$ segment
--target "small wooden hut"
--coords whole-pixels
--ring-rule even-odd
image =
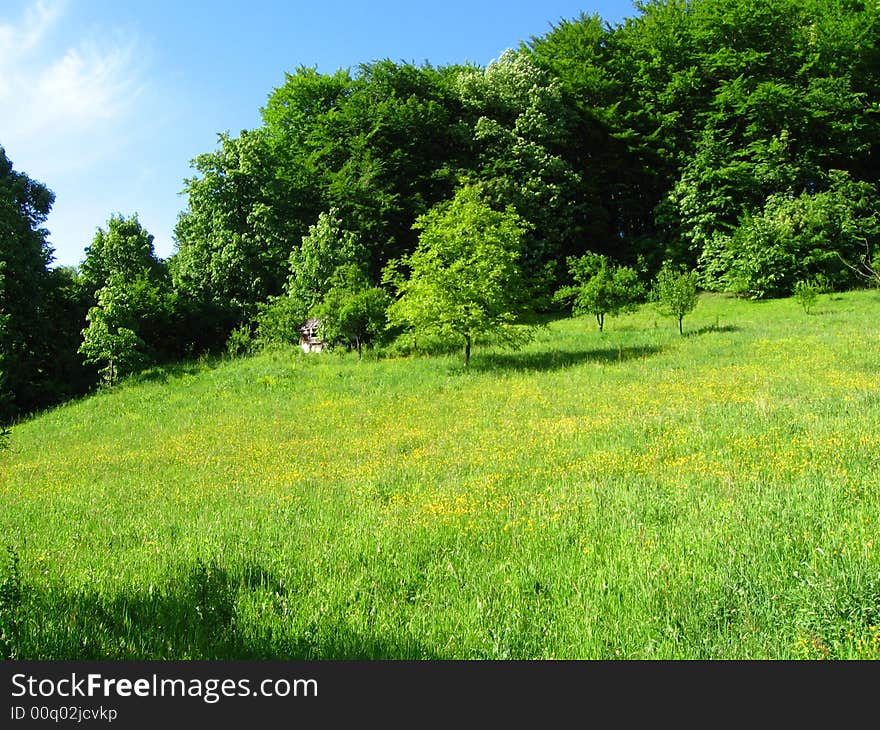
[[[319,320],[316,318],[309,318],[300,328],[300,344],[304,352],[308,353],[315,352],[322,352],[325,348],[325,343],[319,338]]]

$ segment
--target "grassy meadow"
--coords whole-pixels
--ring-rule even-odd
[[[243,359],[195,363],[154,371],[17,425],[0,465],[0,655],[20,658],[595,659],[880,659],[880,292],[866,291],[822,297],[808,316],[793,299],[758,303],[707,295],[685,320],[685,336],[650,308],[608,320],[602,335],[591,318],[551,320],[521,352],[478,346],[466,371],[460,354],[383,358],[277,351]]]

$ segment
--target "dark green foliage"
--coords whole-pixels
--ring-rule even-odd
[[[335,207],[319,215],[315,224],[310,226],[300,245],[291,252],[288,263],[289,273],[283,295],[271,297],[265,302],[257,305],[257,311],[252,323],[246,324],[235,330],[228,346],[240,351],[245,331],[252,337],[249,347],[277,344],[293,344],[299,341],[299,329],[313,310],[321,304],[334,284],[334,276],[339,269],[351,266],[360,271],[366,266],[365,250],[357,234],[345,229]]]
[[[201,176],[186,180],[185,193],[188,197],[188,207],[180,216],[175,231],[178,248],[170,263],[175,288],[197,301],[232,310],[239,319],[252,315],[257,304],[272,295],[280,295],[285,277],[285,263],[289,255],[290,223],[286,217],[285,197],[275,180],[277,172],[264,134],[258,130],[253,132],[243,131],[237,139],[224,134],[219,136],[219,148],[214,152],[201,155],[192,163]]]
[[[90,373],[84,370],[76,353],[79,333],[87,305],[74,273],[66,270],[49,270],[53,253],[46,240],[48,231],[43,227],[54,201],[54,194],[45,186],[14,169],[4,150],[0,147],[0,321],[0,424],[18,415],[46,407],[64,398],[82,393],[90,382]]]
[[[296,191],[294,199],[308,202],[310,207],[294,212],[302,231],[290,240],[298,241],[320,211],[335,208],[348,229],[369,245],[368,274],[376,279],[387,261],[414,248],[416,238],[411,227],[416,217],[453,192],[458,172],[469,168],[468,136],[455,86],[456,69],[437,69],[383,60],[361,65],[354,76],[341,70],[332,75],[319,75],[314,69],[302,68],[287,76],[286,83],[272,93],[263,112],[264,126],[278,166],[275,171]]]
[[[691,267],[717,234],[728,235],[744,216],[758,213],[771,195],[813,193],[828,189],[830,169],[846,170],[855,181],[878,183],[878,93],[878,12],[874,6],[842,0],[806,4],[791,0],[699,0],[695,3],[666,0],[638,4],[639,15],[602,33],[597,19],[584,17],[560,24],[530,45],[536,58],[557,72],[564,86],[577,91],[582,109],[624,146],[604,144],[601,173],[628,259],[642,253],[654,267],[667,257]]]
[[[0,355],[4,382],[0,383],[10,395],[5,412],[0,413],[1,423],[17,412],[30,409],[38,402],[42,383],[40,372],[42,348],[45,343],[41,307],[41,301],[49,286],[47,267],[51,258],[51,250],[46,241],[47,231],[42,227],[54,201],[54,195],[43,185],[29,178],[26,174],[14,171],[4,149],[0,146],[0,265],[3,283],[0,293],[0,316],[2,320]]]
[[[526,53],[508,51],[484,70],[471,69],[461,73],[458,80],[459,92],[468,114],[476,118],[472,128],[475,154],[473,180],[481,182],[484,193],[497,209],[510,204],[529,227],[524,236],[522,264],[527,280],[547,286],[545,265],[581,251],[579,242],[584,236],[609,238],[608,231],[601,226],[602,215],[593,215],[595,196],[585,181],[584,171],[571,144],[579,131],[580,119],[558,80],[542,68]],[[534,293],[547,299],[547,292],[533,286]]]
[[[730,234],[716,233],[706,245],[701,256],[703,279],[708,288],[726,290],[756,298],[790,295],[796,282],[820,276],[827,280],[830,287],[837,290],[860,284],[857,276],[846,263],[857,260],[867,241],[874,241],[880,231],[877,194],[871,185],[853,182],[846,173],[829,174],[832,181],[829,190],[812,194],[772,194],[758,213],[744,215],[739,224]]]
[[[831,188],[834,169],[842,169],[861,181],[869,168],[864,163],[876,142],[878,118],[871,110],[878,93],[864,83],[876,77],[877,69],[865,66],[876,31],[876,14],[844,2],[801,3],[790,0],[750,0],[742,3],[725,0],[702,0],[687,7],[674,3],[653,6],[642,23],[656,13],[675,18],[680,56],[662,63],[668,78],[665,91],[657,96],[657,102],[675,101],[668,118],[673,126],[659,138],[665,145],[677,138],[678,162],[671,172],[678,178],[658,207],[658,220],[685,244],[675,251],[678,260],[691,266],[718,235],[729,235],[744,217],[757,216],[773,197],[809,195]],[[669,94],[672,85],[686,78],[687,101]],[[876,184],[876,168],[868,178]]]

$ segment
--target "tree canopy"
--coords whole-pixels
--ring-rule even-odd
[[[43,184],[15,169],[4,148],[0,147],[0,317],[0,425],[17,414],[48,406],[58,399],[80,393],[88,376],[80,373],[81,365],[76,355],[77,320],[85,313],[77,291],[64,271],[54,271],[49,268],[54,254],[47,241],[48,231],[44,226],[54,202],[54,194]]]

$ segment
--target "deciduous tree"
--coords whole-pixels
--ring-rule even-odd
[[[664,315],[673,317],[677,320],[679,332],[683,334],[682,318],[695,309],[698,301],[697,272],[676,268],[669,262],[665,262],[656,276],[653,292],[653,296],[659,311]]]
[[[363,347],[381,339],[385,335],[387,320],[386,312],[390,299],[386,291],[380,287],[372,286],[365,272],[357,266],[350,264],[338,268],[330,281],[330,286],[321,303],[312,312],[320,322],[319,329],[322,339],[330,343],[342,342],[355,348],[360,360]]]
[[[510,205],[503,211],[494,210],[482,197],[477,186],[465,186],[458,190],[451,201],[437,206],[416,221],[415,226],[420,232],[418,247],[412,254],[390,264],[385,273],[385,281],[395,286],[398,297],[387,310],[390,324],[403,326],[414,333],[458,339],[463,344],[465,367],[469,364],[473,342],[480,336],[491,335],[507,346],[516,347],[528,339],[530,332],[516,323],[525,309],[526,285],[519,266],[522,240],[527,226]]]
[[[637,272],[631,267],[613,264],[607,256],[593,253],[576,258],[571,256],[567,261],[570,274],[576,285],[564,287],[556,292],[556,301],[571,301],[574,315],[591,314],[596,317],[599,331],[603,331],[605,316],[634,310],[644,294]]]

